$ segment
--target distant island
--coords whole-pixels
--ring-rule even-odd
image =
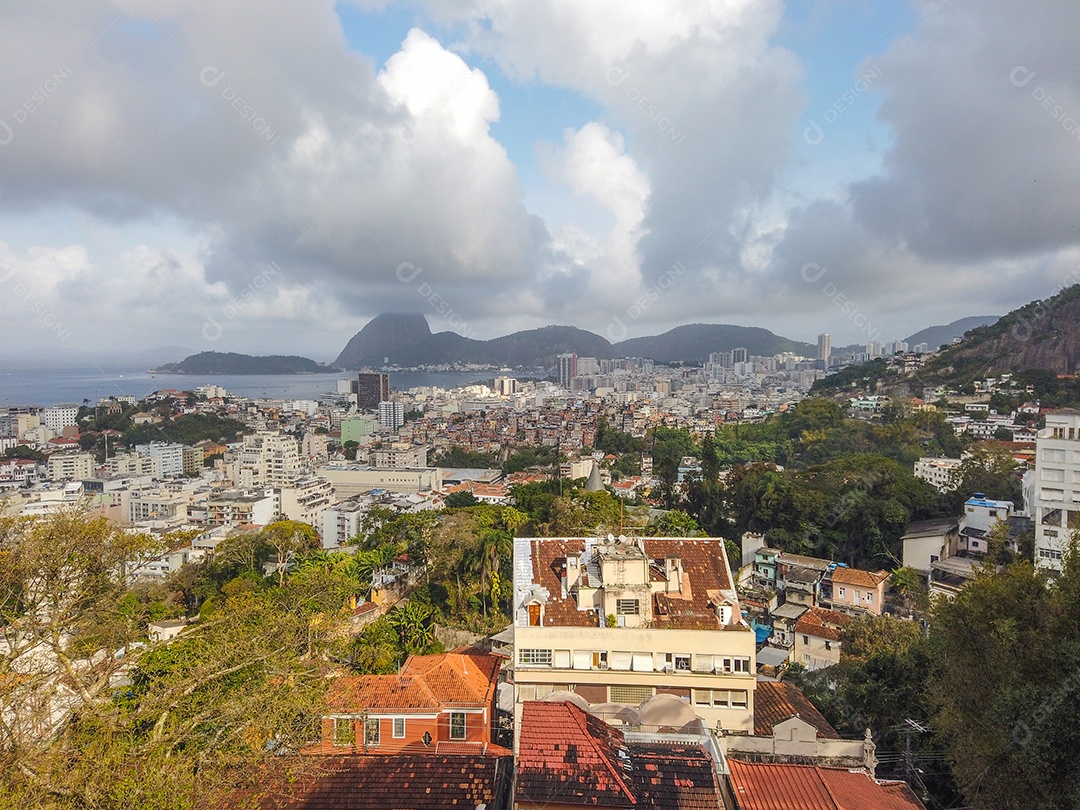
[[[305,357],[286,355],[254,356],[238,353],[203,352],[189,356],[179,362],[165,364],[157,368],[149,369],[149,373],[172,374],[218,374],[251,375],[259,374],[272,375],[297,374],[339,373],[343,370],[333,365],[322,364]]]

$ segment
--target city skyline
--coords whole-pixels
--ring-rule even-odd
[[[1080,60],[1073,47],[1080,17],[1048,4],[906,3],[667,5],[445,3],[230,4],[220,8],[189,8],[164,0],[142,0],[125,8],[100,0],[78,7],[0,10],[0,200],[0,312],[10,329],[5,354],[171,346],[208,350],[330,357],[371,318],[383,311],[421,312],[433,328],[482,339],[547,324],[571,324],[616,341],[698,322],[760,326],[808,344],[827,331],[834,346],[887,342],[962,316],[1000,314],[1077,282],[1080,260],[1072,179],[1080,168]]]

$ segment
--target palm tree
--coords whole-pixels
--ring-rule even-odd
[[[421,654],[430,647],[434,640],[434,628],[431,620],[434,612],[433,608],[414,601],[410,601],[398,607],[391,615],[391,621],[398,632],[403,645],[410,654]]]

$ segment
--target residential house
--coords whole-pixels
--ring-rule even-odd
[[[785,593],[785,602],[796,602],[810,607],[817,604],[820,583],[825,574],[833,564],[830,560],[782,552],[777,558],[777,588]]]
[[[964,511],[960,524],[958,550],[982,555],[989,551],[989,534],[999,523],[1007,524],[1015,511],[1013,501],[987,499],[982,492],[977,492],[965,502]]]
[[[851,619],[847,614],[816,607],[808,610],[799,617],[795,627],[794,660],[810,671],[822,669],[840,662],[841,630]]]
[[[885,597],[885,591],[890,575],[888,571],[882,570],[872,572],[838,565],[827,573],[822,584],[822,605],[835,610],[857,614],[866,614],[881,615]]]
[[[495,744],[496,686],[503,657],[473,648],[460,648],[452,652],[438,655],[410,656],[397,674],[350,676],[335,679],[326,696],[328,712],[323,718],[321,743],[304,753],[378,753],[428,753],[439,754],[462,752],[502,754],[510,752]]]
[[[931,563],[955,555],[958,549],[959,535],[959,522],[954,518],[912,521],[901,539],[904,566],[912,568],[925,574],[929,573]]]
[[[521,704],[555,693],[573,693],[593,707],[607,704],[611,713],[638,706],[659,694],[673,695],[689,702],[709,726],[749,732],[752,728],[756,646],[754,633],[743,619],[722,540],[710,538],[616,538],[610,535],[605,538],[516,538],[514,551],[515,713],[519,730]]]
[[[515,810],[561,810],[578,807],[651,809],[688,808],[724,810],[721,757],[687,735],[679,735],[679,741],[667,741],[663,735],[649,736],[624,732],[568,701],[527,701],[523,706],[514,801]]]

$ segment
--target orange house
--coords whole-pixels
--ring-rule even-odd
[[[504,656],[466,647],[444,654],[409,657],[397,675],[346,676],[336,679],[326,695],[328,713],[322,718],[322,742],[305,753],[362,754],[429,753],[508,753],[507,749],[495,744],[496,724],[496,690],[499,672]]]

